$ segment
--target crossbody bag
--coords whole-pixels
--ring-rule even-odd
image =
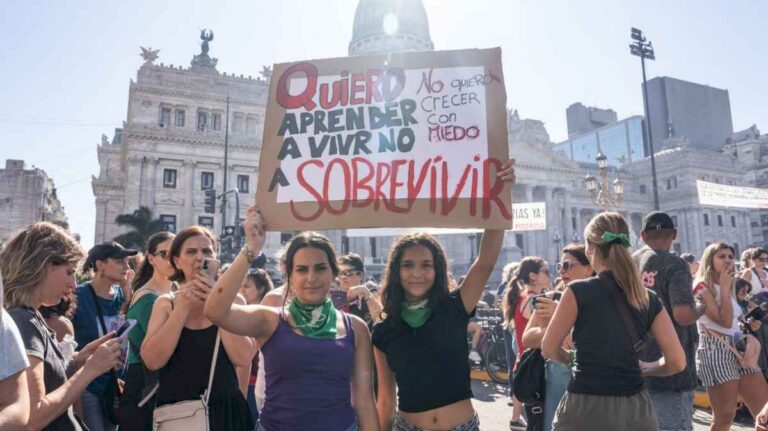
[[[114,370],[109,370],[110,377],[104,392],[100,398],[100,402],[103,413],[109,422],[114,425],[118,425],[119,411],[119,400],[123,393],[124,383],[122,379],[118,379],[117,375]],[[95,305],[103,336],[108,333],[100,303],[97,295],[91,283],[87,284]]]

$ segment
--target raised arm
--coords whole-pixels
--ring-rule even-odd
[[[248,254],[254,256],[260,253],[266,239],[265,225],[255,205],[248,208],[246,218],[243,224],[246,236],[246,250],[241,250],[229,268],[217,281],[213,290],[206,301],[205,308],[205,315],[219,327],[231,333],[255,338],[262,344],[272,333],[275,329],[277,324],[277,312],[273,309],[258,305],[245,305],[233,304],[250,265]]]
[[[238,367],[242,367],[250,369],[254,356],[258,353],[257,343],[253,338],[246,336],[238,335],[222,329],[221,334],[222,342],[228,356],[234,365]],[[242,296],[236,295],[234,304],[238,306],[246,305],[246,302]]]
[[[704,289],[701,297],[706,306],[705,311],[706,316],[719,325],[728,328],[732,326],[733,322],[734,311],[731,299],[731,291],[730,287],[732,282],[732,277],[727,269],[724,269],[719,281],[721,286],[720,291],[716,293],[719,297],[720,304],[718,305],[715,299],[715,296],[709,288]]]
[[[483,293],[487,282],[496,264],[504,239],[504,230],[498,230],[486,229],[483,234],[480,244],[478,255],[468,271],[465,279],[460,288],[460,294],[467,313],[471,313],[475,308]],[[515,179],[514,158],[505,163],[497,173],[497,178],[514,185]]]

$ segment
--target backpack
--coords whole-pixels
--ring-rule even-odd
[[[540,349],[527,349],[522,353],[521,358],[513,377],[513,382],[512,386],[515,397],[525,405],[528,421],[528,425],[527,430],[540,431],[543,429],[544,418],[543,413],[543,405],[545,394],[545,360],[542,355]]]

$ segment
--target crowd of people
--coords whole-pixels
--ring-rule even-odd
[[[67,231],[47,221],[30,225],[8,240],[0,251],[2,322],[0,329],[0,430],[264,430],[434,430],[467,431],[485,429],[472,404],[470,365],[480,359],[476,343],[468,340],[478,304],[495,302],[503,307],[510,380],[511,430],[692,430],[693,392],[700,385],[707,389],[713,412],[712,430],[729,430],[741,403],[754,415],[757,429],[764,429],[768,414],[768,338],[761,322],[768,310],[768,251],[759,248],[746,251],[737,270],[733,247],[718,241],[707,246],[699,262],[693,255],[676,256],[670,250],[677,234],[671,216],[657,211],[646,216],[640,232],[644,246],[632,253],[629,225],[619,213],[603,212],[593,218],[584,230],[584,244],[567,244],[553,268],[541,257],[529,256],[516,263],[497,262],[505,233],[485,229],[475,261],[457,282],[450,270],[448,254],[435,237],[425,233],[406,234],[393,243],[381,283],[366,281],[365,267],[359,254],[338,256],[329,238],[316,232],[300,232],[284,245],[279,260],[280,282],[261,267],[269,223],[254,205],[244,219],[245,245],[228,268],[218,268],[216,239],[207,228],[196,226],[152,235],[141,253],[112,242],[98,244],[86,253]],[[517,401],[518,373],[540,372],[543,378],[537,403]],[[505,266],[496,301],[485,287],[496,266]],[[514,182],[514,165],[508,162],[498,174],[502,180]]]

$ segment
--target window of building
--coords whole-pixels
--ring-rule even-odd
[[[722,215],[717,215],[717,218],[718,226],[721,227],[723,226],[723,219]]]
[[[197,126],[197,130],[203,132],[201,131],[206,131],[208,127],[208,114],[204,112],[198,112]]]
[[[672,188],[672,181],[671,179],[667,179],[666,184],[666,188],[667,190],[671,190]]]
[[[373,259],[377,258],[377,244],[376,237],[369,237],[371,253],[370,254]]]
[[[249,176],[247,175],[237,175],[237,187],[239,192],[242,193],[249,193]]]
[[[185,123],[185,111],[183,110],[176,110],[175,113],[175,121],[174,125],[178,127],[184,127]]]
[[[176,188],[177,178],[177,171],[174,169],[164,169],[163,178],[163,188]]]
[[[642,184],[639,187],[639,193],[642,194],[646,194],[646,185]]]
[[[161,107],[160,117],[159,124],[162,127],[167,127],[171,124],[170,119],[171,121],[171,109],[167,107]]]
[[[732,215],[731,218],[731,225],[732,227],[736,227],[736,217]]]
[[[221,129],[221,122],[222,124],[221,114],[217,113],[215,113],[211,115],[211,122],[212,130],[216,131],[220,131]]]
[[[160,218],[165,230],[171,232],[175,233],[176,231],[176,216],[174,215],[161,215]]]
[[[709,215],[706,213],[704,213],[703,216],[704,225],[707,226],[709,226]]]
[[[212,216],[199,216],[198,219],[198,225],[205,227],[209,229],[213,229],[214,227],[214,221]]]
[[[761,216],[761,220],[760,225],[763,226],[768,226],[768,215],[766,214],[762,214]]]
[[[741,254],[740,247],[738,243],[733,243],[734,251],[735,251],[734,255],[737,256],[738,256]]]
[[[523,234],[515,234],[515,243],[518,248],[522,250],[523,248],[524,243],[524,239]]]
[[[577,230],[576,223],[576,217],[571,217],[572,230],[576,231]]]
[[[201,175],[201,190],[213,189],[214,185],[214,173],[212,172],[202,172]]]
[[[291,232],[281,232],[280,237],[280,241],[281,245],[285,244],[289,241],[290,241],[293,235]]]
[[[343,234],[341,240],[342,238],[341,244],[342,248],[341,252],[345,255],[349,253],[350,245],[349,237]]]

